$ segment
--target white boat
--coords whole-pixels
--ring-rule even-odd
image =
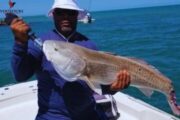
[[[37,103],[37,81],[31,81],[29,82],[21,83],[0,88],[0,120],[34,120],[35,117],[37,113],[38,108]],[[129,96],[123,93],[119,92],[113,96],[115,97],[115,98],[117,102],[117,105],[120,116],[118,120],[180,120],[180,119],[176,117],[154,107],[142,101]]]
[[[80,22],[81,22],[85,24],[89,24],[93,22],[94,21],[96,20],[94,19],[93,19],[90,13],[88,11],[87,15],[82,19],[77,21]]]

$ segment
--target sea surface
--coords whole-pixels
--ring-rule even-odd
[[[121,55],[125,56],[134,57],[145,60],[150,64],[154,66],[173,81],[174,87],[176,92],[177,98],[178,103],[180,104],[180,11],[180,6],[176,5],[176,6],[155,7],[145,8],[132,9],[109,11],[97,12],[93,12],[92,15],[95,20],[92,24],[88,24],[78,23],[78,31],[84,34],[97,44],[100,50],[105,51],[112,52]],[[13,35],[9,27],[5,26],[1,26],[0,29],[0,87],[7,85],[16,83],[11,70],[11,63],[10,65],[13,42]],[[154,93],[151,98],[148,98],[142,94],[139,90],[135,88],[129,87],[129,88],[123,91],[123,92],[140,99],[167,112],[172,114],[172,113],[164,95],[157,92]],[[34,16],[32,17],[24,17],[25,21],[29,23],[33,30],[37,35],[41,35],[49,30],[53,29],[52,19],[45,16]]]

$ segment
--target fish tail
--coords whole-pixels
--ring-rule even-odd
[[[180,105],[177,104],[176,99],[175,91],[173,90],[172,90],[169,95],[168,98],[168,102],[172,110],[175,115],[180,116]]]

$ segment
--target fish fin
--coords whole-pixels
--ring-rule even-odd
[[[128,58],[143,64],[149,67],[154,70],[159,74],[162,74],[159,70],[145,61],[137,58],[132,57],[128,57]]]
[[[128,58],[138,62],[146,65],[149,65],[147,62],[141,59],[140,59],[133,57],[128,57]]]
[[[167,98],[168,100],[168,102],[172,110],[175,115],[180,116],[180,106],[177,104],[176,99],[176,98],[174,90],[172,90]]]
[[[146,88],[138,88],[143,94],[149,98],[150,98],[154,91],[150,89]]]
[[[80,78],[85,81],[90,88],[95,92],[101,95],[102,95],[102,92],[100,84],[95,84],[97,83],[92,82],[88,79],[89,78],[84,76],[83,78]]]

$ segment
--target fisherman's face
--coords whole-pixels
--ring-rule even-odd
[[[56,8],[53,13],[54,21],[55,26],[57,30],[61,33],[66,36],[70,35],[76,28],[77,24],[77,21],[78,11],[73,10],[65,9]]]

